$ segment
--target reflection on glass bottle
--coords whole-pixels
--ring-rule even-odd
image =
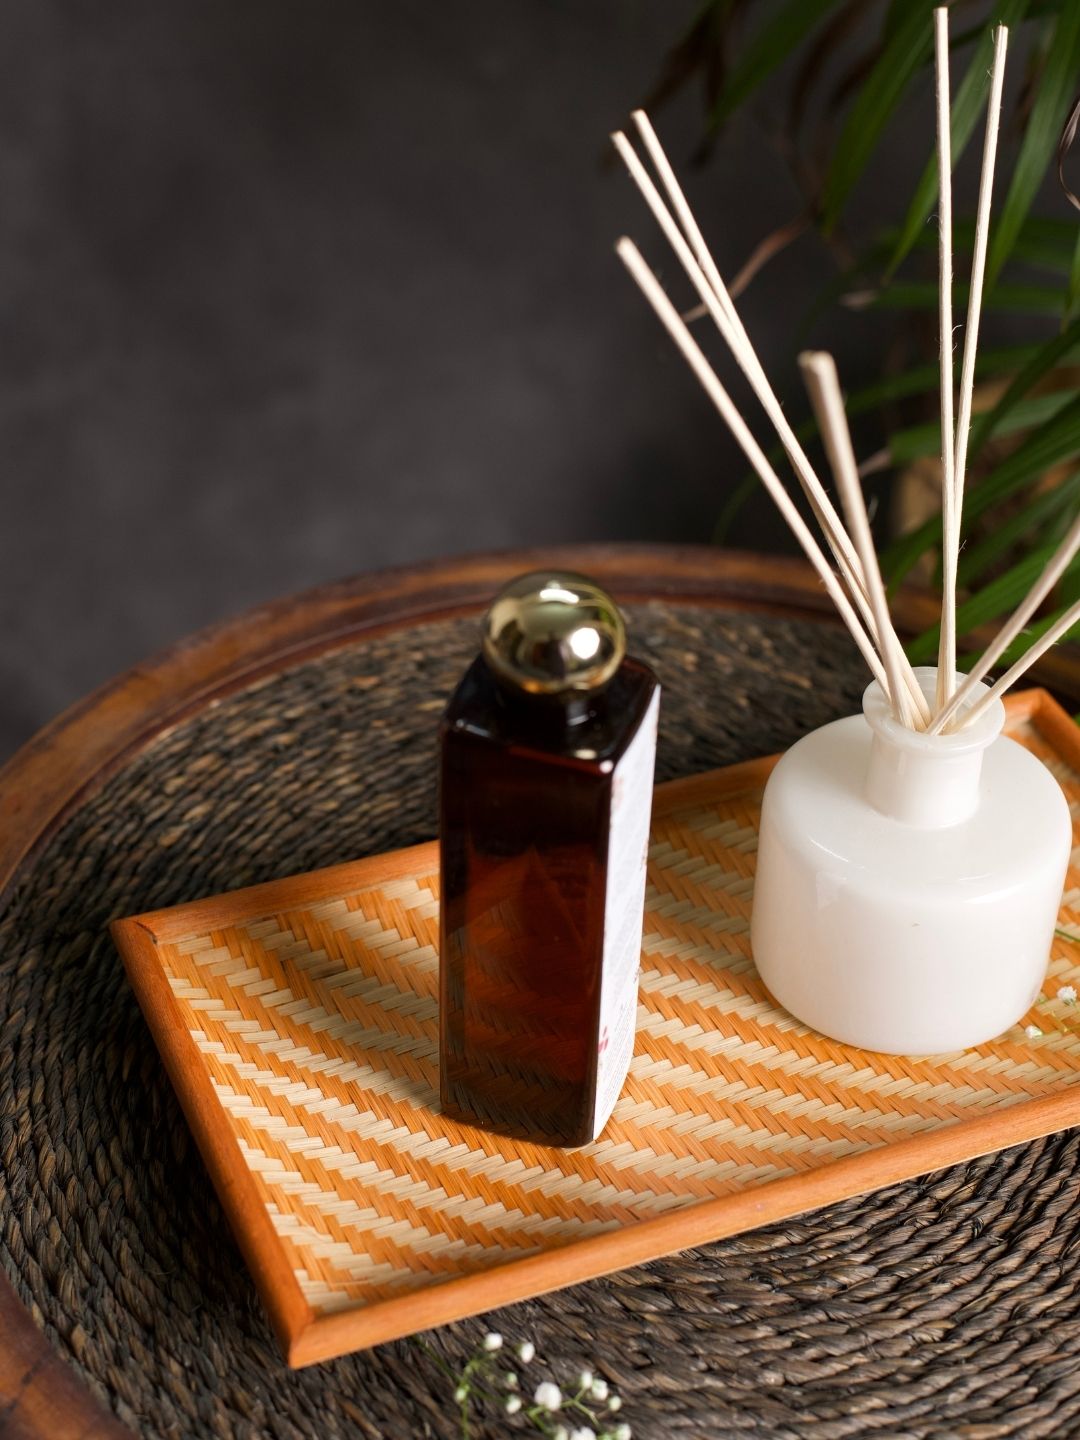
[[[441,729],[441,1092],[444,1111],[514,1137],[562,1145],[585,1144],[600,1132],[614,1107],[632,1056],[659,689],[649,667],[626,656],[623,622],[611,598],[585,578],[561,571],[524,575],[498,594],[485,622],[483,647],[450,701]]]

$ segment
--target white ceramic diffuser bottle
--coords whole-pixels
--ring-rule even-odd
[[[1035,756],[1001,733],[1005,709],[997,699],[964,730],[931,736],[899,725],[876,681],[864,692],[863,713],[826,725],[803,738],[780,759],[769,780],[763,801],[752,922],[752,948],[759,974],[775,999],[800,1020],[832,1038],[872,1050],[908,1054],[950,1052],[991,1040],[1017,1022],[1033,1003],[1043,983],[1071,847],[1071,822],[1066,800],[1054,778]],[[934,695],[936,670],[915,672],[928,699]]]

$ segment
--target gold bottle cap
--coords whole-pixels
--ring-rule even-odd
[[[548,694],[597,689],[608,682],[621,664],[626,652],[625,626],[613,599],[592,580],[570,571],[532,571],[513,580],[498,593],[485,618],[483,629],[483,654],[490,667],[501,678],[532,694]]]

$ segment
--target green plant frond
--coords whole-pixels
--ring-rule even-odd
[[[897,228],[884,228],[868,246],[819,292],[808,312],[807,327],[813,324],[840,299],[852,308],[937,310],[938,298],[936,282],[877,278],[896,242]],[[1077,225],[1071,220],[1031,215],[1025,220],[1013,256],[1060,278],[1070,273],[1076,257]],[[986,298],[986,309],[1059,316],[1064,306],[1061,286],[1033,284],[1000,286],[994,299]],[[972,248],[975,227],[973,218],[958,217],[954,222],[954,237],[957,254]],[[939,242],[935,226],[923,226],[914,248],[936,253]],[[954,284],[954,312],[961,316],[968,291],[962,283]]]
[[[899,103],[910,80],[931,53],[933,28],[931,18],[935,0],[904,0],[888,18],[895,22],[878,59],[850,110],[834,150],[824,186],[822,223],[826,233],[832,231],[854,186],[864,171],[885,128]]]
[[[755,35],[738,59],[709,118],[708,133],[714,135],[734,110],[743,103],[840,2],[840,0],[787,0],[786,4]]]
[[[1025,654],[1035,641],[1037,641],[1065,612],[1069,605],[1061,605],[1051,613],[1031,623],[1012,644],[1006,647],[994,666],[994,674],[1001,674]],[[981,655],[982,651],[972,655],[963,657],[957,662],[962,669],[969,669]],[[1080,635],[1080,624],[1067,632],[1062,641],[1072,639]]]
[[[1010,613],[1018,606],[1041,575],[1053,552],[1053,545],[1048,544],[1037,547],[1007,571],[985,586],[980,592],[956,608],[956,628],[958,636],[968,634],[978,628]],[[931,662],[937,654],[939,627],[935,626],[914,639],[905,648],[913,664]],[[1080,573],[1080,559],[1076,559],[1066,573]]]
[[[1069,275],[1072,271],[1076,249],[1077,225],[1074,220],[1030,214],[1025,220],[1012,252],[1013,259],[1058,275]]]
[[[1061,288],[1023,282],[1000,283],[990,294],[983,294],[983,314],[992,311],[1060,316],[1063,304]],[[938,304],[938,287],[936,282],[903,281],[894,283],[870,297],[867,308],[894,310],[919,310],[936,311]],[[968,286],[959,284],[954,287],[954,306],[960,314],[967,304]]]
[[[1080,5],[1074,0],[1066,0],[1050,27],[1047,60],[1036,90],[1034,102],[1006,197],[997,214],[991,234],[986,273],[987,286],[992,292],[1003,265],[1011,253],[1025,217],[1029,212],[1056,148],[1080,70]]]
[[[993,51],[993,29],[1000,23],[1012,28],[1022,19],[1030,0],[997,0],[986,25],[980,29],[973,58],[953,98],[950,123],[951,147],[954,166],[963,153],[979,118],[985,111],[987,92],[987,75]],[[893,275],[902,261],[919,240],[926,226],[927,219],[937,202],[938,174],[936,154],[932,154],[925,167],[909,206],[886,270],[886,279]]]
[[[1021,444],[978,484],[969,487],[965,496],[965,520],[973,519],[1030,482],[1039,478],[1053,466],[1076,458],[1080,453],[1080,394],[1073,397],[1045,423],[1028,434]],[[940,546],[942,531],[941,516],[935,515],[889,547],[881,558],[891,588],[896,586],[923,554]]]
[[[883,405],[917,396],[937,393],[939,376],[937,364],[925,364],[912,367],[897,375],[873,382],[847,394],[845,400],[846,413],[852,418],[875,411]],[[985,378],[1012,372],[1031,361],[1039,352],[1039,347],[1030,344],[981,349],[976,360],[976,378]],[[714,530],[713,543],[722,544],[738,511],[760,482],[752,469],[742,477],[724,504]],[[811,417],[793,427],[801,442],[809,442],[818,435],[818,426]],[[774,468],[783,465],[784,448],[778,443],[767,449],[767,455]]]
[[[1042,476],[1053,466],[1074,459],[1080,452],[1080,394],[1071,393],[1070,401],[1041,426],[1031,432],[1014,452],[1003,460],[990,474],[971,490],[965,508],[967,518],[975,518],[1031,480]]]
[[[1012,515],[992,529],[985,537],[961,551],[958,568],[958,584],[966,588],[984,575],[987,570],[1004,556],[1021,540],[1044,529],[1048,522],[1055,522],[1067,511],[1066,518],[1070,521],[1080,498],[1080,472],[1076,472],[1058,485],[1035,496]],[[1047,543],[1056,545],[1061,537],[1052,525]]]
[[[1057,274],[1068,274],[1072,266],[1078,226],[1070,219],[1030,214],[1024,222],[1014,247],[1012,258]],[[858,268],[860,273],[868,274],[873,266],[882,263],[894,247],[900,232],[896,227],[886,227],[867,249]],[[959,253],[973,249],[975,226],[974,217],[954,217],[953,234],[955,248]],[[938,236],[936,226],[924,221],[920,226],[911,248],[917,251],[938,252]],[[890,281],[890,271],[886,276],[884,288]]]
[[[897,31],[911,5],[911,0],[889,0],[885,18],[882,29],[882,40],[887,43]]]
[[[1074,248],[1065,307],[1065,323],[1073,319],[1080,304],[1080,231],[1078,231]]]
[[[1073,391],[1066,390],[1031,396],[1018,402],[1003,419],[997,428],[997,433],[1001,435],[1013,434],[1040,424],[1054,416],[1072,399]],[[904,466],[926,456],[940,456],[941,450],[940,422],[933,421],[892,432],[887,449],[894,466]]]
[[[939,383],[939,369],[935,362],[910,367],[901,373],[872,382],[845,395],[845,408],[850,417],[874,411],[883,405],[914,396],[937,392]],[[1006,346],[981,348],[976,358],[976,377],[981,379],[1014,372],[1017,366],[1028,365],[1041,348],[1033,345]],[[1080,333],[1073,342],[1080,348]],[[815,427],[808,433],[817,433]]]
[[[1059,334],[1039,348],[1016,374],[1004,393],[994,405],[974,418],[970,435],[968,453],[969,463],[973,463],[985,445],[1011,411],[1028,392],[1058,365],[1070,358],[1080,347],[1080,320],[1076,320],[1066,326]]]

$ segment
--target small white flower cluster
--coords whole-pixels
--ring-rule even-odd
[[[463,1437],[469,1434],[469,1407],[472,1399],[496,1399],[498,1386],[502,1388],[501,1407],[506,1416],[518,1416],[549,1440],[632,1440],[631,1427],[624,1422],[613,1423],[613,1418],[622,1406],[621,1398],[611,1391],[607,1381],[585,1368],[578,1374],[576,1388],[565,1391],[553,1380],[542,1380],[534,1387],[531,1406],[521,1394],[519,1375],[513,1370],[500,1371],[495,1357],[505,1348],[501,1333],[487,1332],[459,1377],[453,1395],[459,1407]],[[522,1341],[512,1352],[523,1366],[535,1360],[535,1347],[531,1341]]]
[[[1078,992],[1076,987],[1072,984],[1062,984],[1056,991],[1054,998],[1063,1005],[1073,1007],[1077,1006]],[[1028,1040],[1034,1041],[1043,1037],[1044,1033],[1038,1024],[1030,1023],[1024,1027],[1024,1034]],[[1052,1003],[1047,999],[1046,1004]]]
[[[540,1410],[552,1415],[569,1411],[585,1414],[592,1424],[569,1427],[561,1424],[549,1433],[553,1440],[631,1440],[632,1432],[629,1424],[621,1423],[596,1431],[592,1426],[601,1423],[594,1408],[601,1405],[612,1416],[622,1408],[621,1398],[612,1392],[604,1378],[594,1376],[591,1370],[585,1369],[580,1372],[575,1393],[565,1396],[558,1385],[550,1381],[540,1382],[534,1393],[534,1403]]]

